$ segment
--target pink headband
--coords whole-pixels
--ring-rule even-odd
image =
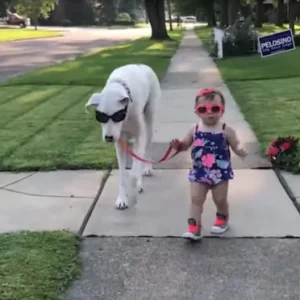
[[[214,92],[214,90],[212,89],[205,89],[201,90],[200,92],[198,92],[197,96],[203,96]]]

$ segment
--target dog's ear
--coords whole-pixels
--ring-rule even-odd
[[[94,93],[89,99],[85,107],[86,107],[86,110],[91,111],[96,108],[99,104],[101,99],[101,93]]]
[[[125,106],[128,105],[128,104],[130,100],[128,97],[124,97],[126,98],[121,99],[119,102],[123,105]]]

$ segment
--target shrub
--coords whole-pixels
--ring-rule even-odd
[[[210,50],[209,52],[210,56],[215,57],[219,56],[218,55],[218,43],[215,42],[214,31],[212,31],[211,34]]]
[[[294,38],[294,42],[296,47],[299,46],[300,46],[300,35],[298,34],[299,35],[295,35]]]
[[[299,143],[295,146],[298,148],[294,151],[283,153],[278,157],[275,163],[275,166],[280,169],[282,170],[296,174],[300,174],[300,150]]]
[[[300,150],[299,139],[290,135],[289,137],[279,137],[272,141],[266,153],[273,165],[282,170],[294,173],[300,173]]]
[[[224,57],[236,56],[249,55],[257,53],[257,39],[258,35],[254,28],[251,18],[250,16],[246,19],[237,19],[235,23],[231,26],[227,27],[224,32],[223,49],[223,53]]]
[[[131,16],[127,13],[126,12],[122,12],[124,13],[121,13],[117,16],[116,21],[117,22],[122,21],[131,22],[132,20]]]

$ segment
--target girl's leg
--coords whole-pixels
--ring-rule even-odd
[[[218,184],[212,188],[212,194],[213,200],[217,208],[216,219],[212,228],[212,233],[218,233],[216,234],[224,233],[228,228],[229,207],[228,202],[228,190],[229,182],[227,181],[222,181],[222,182]]]
[[[190,185],[190,194],[191,198],[190,213],[190,218],[194,219],[195,220],[197,224],[201,225],[201,218],[203,211],[203,207],[208,191],[208,186],[205,184],[195,182],[191,182]]]
[[[206,194],[207,196],[208,189],[207,185],[200,183],[195,182],[191,182],[190,185],[191,202],[190,207],[190,217],[188,220],[188,230],[184,235],[183,237],[195,240],[197,240],[201,238],[201,218],[203,210],[203,206],[206,199]]]

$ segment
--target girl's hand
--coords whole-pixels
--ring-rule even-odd
[[[179,151],[181,147],[181,143],[179,139],[173,139],[170,143],[171,146],[174,150]]]

